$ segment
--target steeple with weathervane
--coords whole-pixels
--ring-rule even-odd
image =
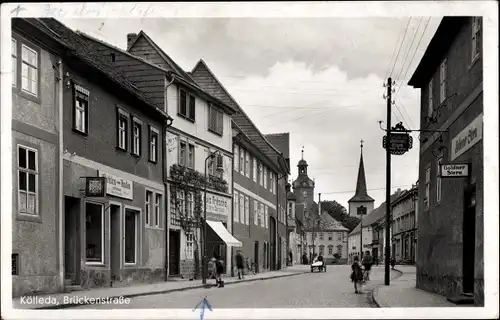
[[[360,217],[358,213],[358,207],[366,208],[366,214],[370,213],[374,208],[374,202],[375,200],[368,195],[367,190],[366,180],[364,167],[363,154],[363,140],[360,140],[361,144],[360,146],[361,150],[360,154],[360,158],[356,188],[355,195],[348,201],[349,205],[349,216]]]

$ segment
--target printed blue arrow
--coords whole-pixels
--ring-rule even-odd
[[[206,295],[205,298],[197,304],[197,306],[192,310],[195,311],[196,309],[200,309],[200,320],[203,320],[204,318],[205,309],[212,311],[212,307],[208,301]]]

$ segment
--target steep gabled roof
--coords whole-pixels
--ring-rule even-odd
[[[271,134],[265,134],[264,136],[274,147],[282,152],[284,157],[287,159],[289,158],[290,148],[290,134],[288,133],[273,133]]]
[[[137,36],[130,45],[127,45],[127,51],[129,52],[130,50],[140,37],[144,37],[163,59],[166,63],[171,69],[173,71],[178,74],[191,83],[196,84],[188,72],[186,72],[168,55],[142,30],[141,30]]]
[[[25,18],[28,22],[38,27],[49,35],[51,34],[59,41],[63,42],[70,49],[72,54],[80,59],[93,68],[100,71],[104,76],[141,100],[158,113],[167,119],[171,119],[164,111],[156,107],[149,97],[132,83],[120,70],[111,64],[99,54],[93,43],[89,41],[57,20],[52,18]]]
[[[319,223],[319,228],[315,226],[315,231],[319,232],[326,231],[350,231],[341,224],[341,223],[332,217],[327,213],[322,214],[318,214],[319,207],[317,203],[313,202],[311,213],[310,215],[311,219],[316,219]],[[311,232],[313,228],[308,226],[306,220],[306,227],[307,225],[306,231]]]
[[[238,127],[242,129],[245,133],[258,148],[279,167],[282,168],[285,166],[284,170],[289,174],[289,169],[283,157],[283,162],[281,164],[279,158],[283,156],[282,152],[270,143],[251,120],[242,108],[225,88],[202,59],[201,58],[191,72],[192,77],[201,88],[222,101],[229,105],[232,105],[238,112],[232,115],[233,120]]]
[[[355,195],[347,202],[374,202],[374,199],[370,197],[367,193],[366,180],[364,167],[363,156],[363,155],[361,151],[360,160],[358,174]]]

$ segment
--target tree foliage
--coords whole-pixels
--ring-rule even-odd
[[[332,201],[325,201],[321,202],[321,211],[327,211],[329,215],[339,222],[351,232],[355,227],[359,224],[360,220],[359,218],[353,217],[348,216],[347,209],[339,203],[334,200]]]

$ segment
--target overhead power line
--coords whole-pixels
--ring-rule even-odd
[[[398,53],[394,62],[393,67],[391,71],[389,76],[392,77],[393,72],[398,60],[399,55],[401,51],[404,40],[406,36],[406,34],[408,30],[409,25],[411,21],[412,17],[410,17],[406,26],[402,41],[401,42],[398,52]]]
[[[317,194],[321,193],[322,195],[335,194],[352,193],[353,193],[357,190],[347,190],[345,191],[327,192],[320,192],[316,193],[315,191],[315,194]],[[394,186],[390,189],[395,188],[410,187],[414,185],[400,185],[398,186]],[[387,188],[383,187],[385,188],[381,188],[367,189],[367,191],[375,191],[380,190],[384,190]]]
[[[400,70],[398,74],[395,78],[396,80],[400,80],[401,73],[403,72],[405,64],[410,54],[413,43],[414,43],[419,30],[422,23],[423,17],[421,17],[419,21],[419,23],[415,32],[413,35],[413,37],[410,46],[409,46],[402,64]]]

